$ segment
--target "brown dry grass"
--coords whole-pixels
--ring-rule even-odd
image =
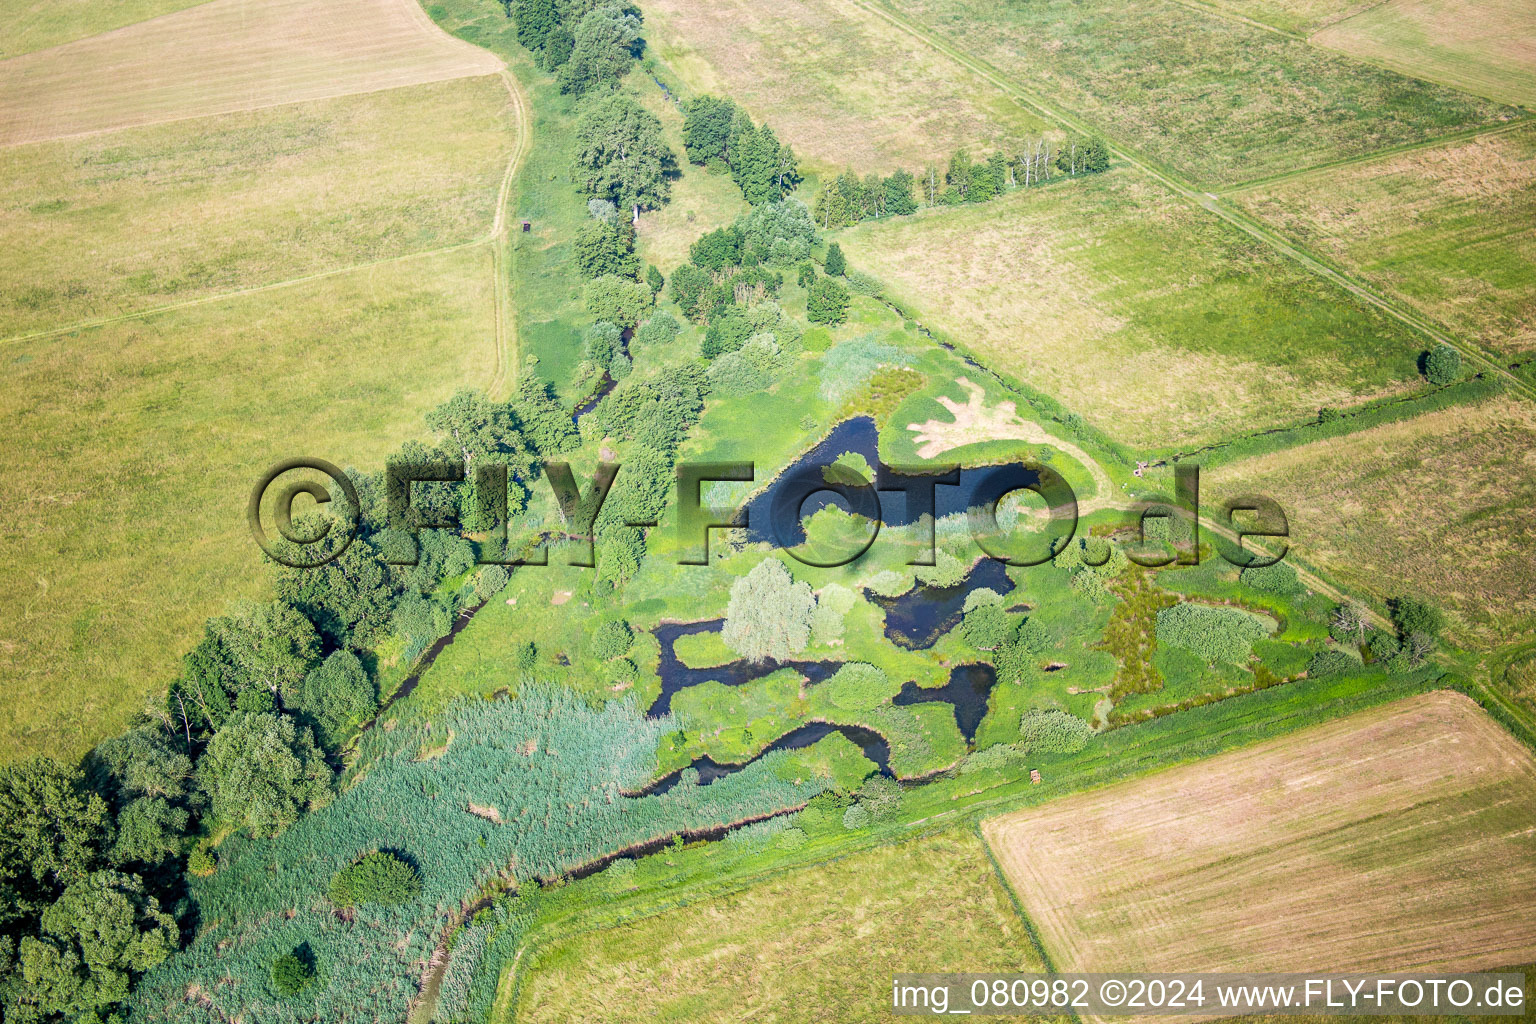
[[[1536,129],[1528,126],[1507,132],[1330,169],[1237,193],[1234,200],[1375,285],[1499,352],[1521,357],[1536,350]]]
[[[499,76],[484,76],[124,130],[115,133],[0,149],[0,338],[205,298],[244,288],[484,238],[493,224],[497,194],[513,145],[507,90]]]
[[[489,52],[453,38],[437,29],[413,0],[214,0],[206,4],[44,51],[0,62],[0,145],[85,134],[129,126],[243,110],[497,72],[502,62]]]
[[[915,171],[929,161],[946,161],[954,150],[968,146],[975,155],[1041,135],[1043,123],[969,71],[848,0],[655,0],[644,7],[649,21],[648,40],[694,91],[732,96],[759,121],[766,119],[803,159],[825,168],[889,171],[901,165]]]
[[[375,468],[403,439],[424,435],[423,413],[462,386],[486,386],[497,369],[491,249],[477,246],[234,299],[221,300],[59,337],[5,345],[0,375],[1,505],[14,513],[0,543],[0,677],[6,681],[6,713],[0,721],[0,759],[41,752],[72,757],[122,728],[147,695],[163,690],[209,616],[222,613],[234,600],[261,596],[267,580],[243,516],[249,491],[264,470],[282,457],[312,454],[344,467]]]
[[[1536,950],[1536,758],[1463,695],[1436,691],[1203,761],[992,820],[982,827],[1058,969],[1074,971],[1399,971],[1483,968],[1531,962]]]
[[[62,44],[189,7],[207,0],[114,0],[110,4],[97,0],[0,0],[0,60]]]
[[[1355,16],[1333,23],[1311,37],[1314,44],[1375,60],[1407,74],[1452,85],[1498,101],[1529,106],[1536,104],[1536,0],[1389,0]]]
[[[1256,491],[1272,495],[1288,512],[1292,545],[1307,561],[1325,569],[1343,585],[1383,598],[1413,592],[1449,608],[1459,620],[1452,632],[1462,643],[1490,647],[1531,632],[1536,623],[1536,576],[1531,569],[1531,552],[1536,549],[1536,406],[1504,396],[1474,406],[1454,408],[1234,463],[1208,472],[1205,483],[1213,505],[1227,495]]]
[[[931,211],[856,227],[840,239],[852,265],[881,279],[896,297],[990,365],[1054,396],[1109,434],[1137,448],[1191,445],[1309,418],[1322,405],[1348,406],[1396,390],[1414,376],[1418,343],[1399,326],[1158,187],[1124,170],[1011,194],[990,203]]]

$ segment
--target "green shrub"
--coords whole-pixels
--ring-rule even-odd
[[[304,990],[314,979],[314,969],[295,953],[291,952],[279,956],[273,963],[271,969],[271,979],[273,987],[280,995],[287,996],[295,995]]]
[[[1430,382],[1442,386],[1454,383],[1461,378],[1462,362],[1460,354],[1455,348],[1445,344],[1439,344],[1424,356],[1425,373]]]
[[[1259,591],[1280,595],[1293,595],[1301,593],[1304,589],[1294,568],[1286,562],[1281,561],[1265,567],[1245,568],[1238,574],[1241,582]]]
[[[1359,667],[1359,662],[1343,651],[1329,648],[1318,653],[1309,662],[1307,672],[1309,678],[1321,678],[1347,672]]]
[[[870,818],[868,811],[862,806],[856,803],[848,806],[843,817],[843,827],[848,830],[856,830],[868,826]]]
[[[892,695],[890,682],[885,672],[873,665],[856,662],[843,665],[830,679],[820,685],[826,689],[828,697],[835,706],[849,711],[864,711],[876,707]]]
[[[846,319],[850,300],[849,292],[841,285],[830,278],[820,278],[811,285],[808,294],[807,318],[813,323],[836,325],[843,323]]]
[[[600,661],[610,661],[628,653],[634,643],[634,634],[628,622],[622,619],[602,621],[595,630],[592,642],[592,654]]]
[[[537,663],[537,648],[533,641],[521,641],[513,644],[510,661],[515,670],[521,673],[531,672]]]
[[[1016,621],[998,604],[980,604],[965,614],[959,628],[960,637],[969,645],[979,650],[995,650],[1011,638]]]
[[[968,593],[962,610],[967,613],[980,606],[990,606],[999,605],[1003,600],[1003,596],[991,588],[981,587]]]
[[[1157,614],[1156,637],[1159,643],[1182,647],[1200,657],[1208,664],[1222,662],[1241,664],[1248,660],[1254,642],[1267,636],[1269,631],[1262,619],[1236,609],[1185,602],[1162,610]]]
[[[477,596],[484,600],[488,600],[505,587],[510,577],[506,568],[499,565],[490,565],[482,568],[477,575],[475,586]]]
[[[884,775],[876,774],[867,779],[858,792],[859,803],[867,810],[872,821],[880,821],[891,817],[899,811],[902,798],[902,789],[896,781]]]
[[[867,586],[870,591],[882,597],[893,598],[901,596],[911,590],[915,582],[915,576],[893,570],[885,570],[876,574],[868,580]]]
[[[329,893],[330,901],[340,907],[350,907],[362,904],[390,906],[408,903],[420,893],[422,885],[420,876],[415,868],[388,852],[377,851],[369,854],[339,871],[333,878]]]
[[[1059,710],[1031,710],[1024,713],[1020,723],[1020,738],[1017,747],[1027,755],[1066,754],[1082,750],[1093,736],[1092,728],[1080,718]]]
[[[1390,602],[1391,617],[1401,637],[1406,638],[1416,633],[1421,633],[1431,637],[1438,637],[1444,627],[1444,617],[1438,609],[1428,603],[1412,597],[1403,596],[1397,598]]]

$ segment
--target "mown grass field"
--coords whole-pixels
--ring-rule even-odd
[[[792,144],[802,159],[824,168],[889,172],[901,165],[916,173],[927,162],[943,162],[960,147],[978,154],[1038,138],[1045,126],[1039,119],[965,68],[848,0],[765,0],[722,0],[706,4],[678,0],[656,0],[646,6],[650,43],[694,91],[730,95],[760,121],[767,119],[781,139]]]
[[[95,320],[474,240],[490,233],[498,191],[512,151],[515,127],[506,88],[499,76],[485,76],[133,129],[103,135],[0,149],[0,338]]]
[[[6,0],[0,7],[0,60],[43,49],[129,25],[195,5],[203,0],[122,0],[108,5],[91,0]]]
[[[171,15],[0,63],[0,145],[44,140],[175,119],[209,115],[497,72],[502,64],[494,55],[443,34],[413,0],[215,0]]]
[[[1529,0],[1390,0],[1328,25],[1311,38],[1312,43],[1375,61],[1407,74],[1450,85],[1497,101],[1529,107],[1536,104],[1536,4]]]
[[[860,225],[841,241],[855,267],[876,274],[895,297],[992,367],[1058,399],[1117,440],[1139,448],[1188,446],[1308,418],[1321,406],[1345,406],[1410,387],[1422,343],[1394,321],[1131,171],[1111,173],[1010,194],[991,203]]]
[[[889,1012],[891,975],[899,971],[1037,971],[1045,969],[979,841],[971,833],[951,833],[882,848],[767,880],[730,896],[709,900],[613,929],[574,936],[541,948],[525,972],[515,1019],[522,1024],[577,1021],[642,1022],[854,1022],[901,1020]]]
[[[1062,106],[1113,138],[1208,186],[1233,184],[1424,139],[1514,116],[1514,110],[1317,48],[1302,40],[1172,0],[1127,5],[1109,0],[1062,0],[1002,5],[976,0],[917,0],[898,11],[995,67],[1021,87]]]
[[[1381,599],[1409,592],[1446,607],[1459,619],[1451,631],[1462,642],[1483,648],[1511,641],[1536,627],[1536,588],[1532,587],[1529,553],[1536,542],[1536,410],[1530,403],[1500,396],[1477,405],[1454,408],[1230,464],[1207,472],[1205,485],[1213,503],[1230,494],[1255,491],[1273,496],[1288,513],[1293,548],[1310,563],[1323,567],[1342,584]]]
[[[1185,766],[994,819],[982,828],[1057,969],[1073,971],[1276,971],[1280,970],[1385,971],[1490,968],[1528,962],[1536,955],[1536,921],[1528,912],[1536,893],[1536,765],[1529,750],[1461,694],[1437,690]]]
[[[422,414],[461,386],[488,386],[497,366],[490,249],[475,247],[51,338],[0,347],[0,412],[7,472],[0,479],[0,500],[15,512],[0,542],[0,672],[8,682],[9,712],[0,728],[0,757],[43,751],[72,756],[121,729],[147,696],[162,691],[209,616],[264,590],[265,575],[245,522],[245,502],[260,473],[283,457],[314,454],[342,466],[372,467],[404,439],[423,435]]]
[[[1536,349],[1536,127],[1524,128],[1325,170],[1235,193],[1232,200],[1351,273],[1450,326],[1457,335],[1474,340],[1511,362],[1529,360]]]

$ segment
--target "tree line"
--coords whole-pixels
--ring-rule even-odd
[[[987,202],[1008,191],[1042,184],[1062,175],[1073,177],[1104,172],[1109,166],[1108,148],[1102,139],[1090,137],[1055,144],[1043,138],[1013,155],[994,152],[981,162],[974,161],[966,149],[955,152],[945,168],[930,164],[918,177],[901,168],[885,177],[872,173],[862,178],[850,170],[822,183],[812,204],[816,223],[825,229],[852,225],[864,220],[911,214],[921,207],[949,206]]]

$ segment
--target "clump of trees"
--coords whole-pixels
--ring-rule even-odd
[[[554,0],[502,0],[508,15],[516,20],[518,41],[533,54],[536,63],[544,70],[555,73],[563,92],[579,95],[614,88],[629,71],[643,49],[640,12],[632,3],[610,3],[594,7],[588,2],[567,3]]]
[[[730,100],[702,94],[684,104],[683,142],[687,157],[692,163],[731,175],[747,202],[755,206],[778,203],[788,196],[801,180],[797,160],[791,146],[781,144],[769,125],[754,126],[750,116]]]
[[[808,258],[817,237],[806,206],[793,198],[780,203],[759,207],[738,218],[732,225],[704,234],[690,246],[690,260],[671,274],[670,286],[673,298],[688,319],[708,324],[732,311],[732,307],[751,307],[776,297],[784,281],[779,268],[790,267]]]
[[[632,222],[638,222],[641,210],[658,208],[669,199],[671,183],[667,173],[675,164],[675,156],[663,140],[660,120],[629,97],[615,93],[605,93],[584,99],[579,108],[574,129],[576,144],[574,179],[579,190],[593,199],[605,200],[619,209],[632,210]]]
[[[950,206],[989,201],[1010,190],[1042,184],[1059,175],[1073,177],[1104,172],[1109,166],[1109,151],[1104,141],[1096,137],[1073,138],[1057,144],[1043,138],[1013,154],[994,152],[982,161],[975,161],[966,149],[955,152],[946,166],[928,165],[918,177],[902,169],[884,177],[871,173],[861,178],[850,170],[823,183],[812,205],[816,223],[826,229],[854,224],[864,220],[911,214],[921,207]]]
[[[816,600],[808,584],[795,581],[782,563],[774,558],[767,558],[733,584],[721,637],[727,646],[745,658],[755,661],[784,661],[805,649],[809,640]]]

